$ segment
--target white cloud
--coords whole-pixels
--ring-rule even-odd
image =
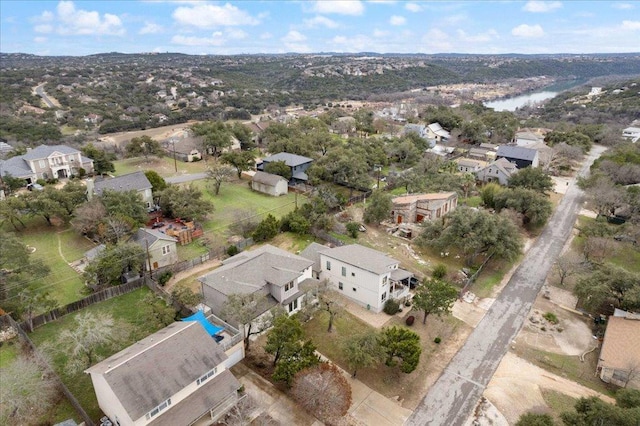
[[[342,49],[337,48],[336,50],[340,51],[353,52],[359,52],[371,50],[372,44],[373,43],[371,39],[365,35],[360,34],[348,37],[344,36],[337,36],[332,39],[332,47],[343,46],[345,47]]]
[[[265,32],[260,35],[260,39],[265,40],[267,40],[273,38],[273,35],[270,33],[269,32]]]
[[[423,10],[421,5],[414,3],[408,3],[405,5],[405,9],[411,12],[417,13]]]
[[[406,18],[396,15],[392,15],[389,21],[389,22],[391,25],[398,26],[404,25],[406,22]]]
[[[456,15],[452,15],[443,17],[441,22],[446,26],[452,26],[461,24],[463,22],[469,18],[466,14],[458,14]]]
[[[227,33],[227,37],[230,39],[240,40],[248,37],[248,34],[244,31],[240,29],[230,29]]]
[[[614,3],[612,6],[613,8],[621,10],[629,10],[634,9],[635,6],[633,4],[627,3]]]
[[[388,31],[378,29],[374,29],[373,33],[373,37],[377,38],[381,38],[386,37],[391,33]]]
[[[313,11],[322,14],[332,14],[355,15],[361,15],[364,11],[364,6],[360,0],[336,0],[334,1],[316,1],[313,7]]]
[[[115,15],[106,13],[100,16],[99,12],[76,9],[73,1],[59,1],[57,8],[57,18],[60,24],[56,31],[61,34],[78,35],[124,35],[125,30],[119,17]]]
[[[543,1],[534,0],[527,2],[523,8],[524,11],[535,13],[545,13],[562,7],[562,3],[558,1]]]
[[[223,6],[208,4],[199,4],[192,7],[179,7],[173,12],[172,16],[179,24],[201,28],[211,28],[219,26],[257,25],[260,21],[246,12],[228,3]]]
[[[33,41],[36,43],[44,43],[48,41],[47,37],[35,37]]]
[[[224,44],[225,40],[221,37],[222,33],[218,32],[213,33],[211,38],[204,37],[186,36],[178,34],[173,36],[170,43],[185,46],[220,46]]]
[[[474,35],[468,34],[462,30],[457,31],[458,38],[462,41],[470,43],[486,43],[491,41],[499,37],[497,30],[491,29],[483,33],[479,33]]]
[[[159,33],[163,31],[163,27],[160,25],[150,22],[146,22],[144,26],[139,30],[139,34],[143,35],[144,34],[152,34]]]
[[[544,30],[539,24],[533,25],[522,24],[512,29],[511,34],[517,37],[528,38],[538,38],[544,36]]]
[[[54,29],[52,25],[48,24],[39,24],[34,27],[34,31],[38,33],[51,33],[53,30]]]
[[[313,18],[309,19],[304,19],[303,21],[306,27],[310,28],[323,27],[329,28],[333,29],[338,27],[339,25],[338,23],[328,18],[323,16],[318,15]]]
[[[281,38],[282,41],[286,43],[297,43],[301,42],[306,41],[307,37],[303,34],[297,31],[293,30],[288,32],[285,36]]]
[[[622,28],[626,30],[631,30],[633,31],[640,30],[640,21],[632,21],[625,20],[622,24]]]
[[[422,43],[431,51],[438,52],[451,51],[452,47],[448,34],[441,30],[436,28],[428,31],[422,38]]]

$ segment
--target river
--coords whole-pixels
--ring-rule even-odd
[[[561,92],[581,85],[585,81],[574,80],[569,81],[563,81],[536,91],[529,93],[509,98],[501,99],[485,102],[484,105],[489,108],[492,108],[496,111],[514,111],[519,108],[529,104],[536,104],[555,97]]]

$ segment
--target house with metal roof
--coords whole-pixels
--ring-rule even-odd
[[[228,315],[223,309],[229,297],[234,294],[255,294],[259,296],[254,318],[258,318],[279,303],[290,315],[300,310],[307,290],[319,282],[312,276],[312,269],[313,261],[291,253],[267,244],[254,250],[242,252],[223,261],[223,265],[198,279],[202,286],[202,292],[205,304],[210,307],[214,314],[235,326],[240,326],[236,320]]]
[[[263,159],[261,163],[257,164],[257,171],[264,171],[266,165],[272,162],[284,162],[291,170],[291,183],[304,182],[308,181],[308,175],[304,172],[311,166],[313,159],[299,155],[283,152],[281,152]]]
[[[320,258],[320,279],[327,279],[334,289],[340,294],[371,311],[381,312],[387,300],[391,299],[402,300],[409,296],[410,281],[414,275],[410,272],[399,268],[399,261],[379,251],[356,244],[337,247],[318,250]]]
[[[140,245],[147,254],[145,265],[146,270],[153,270],[176,263],[178,261],[177,248],[177,239],[157,230],[144,228],[139,228],[137,232],[131,237],[131,241]]]
[[[515,163],[511,163],[508,159],[501,158],[495,161],[494,161],[478,171],[474,173],[477,180],[485,183],[492,182],[497,182],[502,185],[507,185],[512,174],[517,172],[518,168]]]
[[[106,178],[87,182],[87,189],[90,196],[94,194],[101,195],[106,190],[121,192],[135,190],[140,196],[142,201],[148,209],[153,208],[154,204],[152,192],[152,186],[143,171],[138,171],[132,173],[110,178]]]
[[[432,139],[436,141],[436,143],[444,143],[448,141],[450,137],[450,132],[442,128],[442,126],[437,122],[429,124],[426,128],[427,139]]]
[[[530,167],[539,167],[539,155],[537,150],[525,147],[510,145],[503,145],[498,148],[496,156],[497,159],[504,158],[511,162],[516,164],[519,169]]]
[[[82,169],[87,173],[94,173],[93,160],[82,156],[80,151],[64,145],[41,145],[35,148],[30,149],[23,155],[13,157],[6,160],[0,160],[0,173],[2,176],[7,175],[18,178],[25,179],[27,184],[32,183],[39,179],[45,180],[67,178],[80,174]]]
[[[228,368],[226,354],[213,337],[208,334],[198,321],[174,323],[89,368],[84,372],[90,375],[99,406],[114,425],[126,426],[139,425],[178,425],[213,424],[239,402],[238,390],[241,386]]]
[[[288,182],[284,177],[277,175],[260,171],[256,171],[251,180],[251,188],[256,191],[274,196],[286,195],[288,192]]]
[[[626,313],[622,316],[611,316],[608,320],[597,365],[597,373],[604,382],[612,383],[618,386],[640,389],[640,315]]]

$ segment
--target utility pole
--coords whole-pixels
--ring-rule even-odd
[[[175,142],[175,138],[171,138],[171,142],[173,146],[173,156],[175,172],[177,173],[178,172],[177,165],[176,157]]]
[[[376,189],[379,189],[380,187],[380,176],[382,165],[378,164],[375,164],[374,167],[374,171],[378,172],[377,173],[377,184]]]

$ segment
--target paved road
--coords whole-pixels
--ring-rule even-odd
[[[43,83],[43,84],[38,85],[35,89],[36,94],[41,97],[48,107],[53,108],[55,107],[54,103],[50,100],[44,91],[44,85],[47,83]]]
[[[191,181],[204,179],[207,177],[207,173],[195,173],[193,174],[188,174],[177,176],[170,177],[166,178],[165,179],[166,182],[172,184],[189,182]]]
[[[564,197],[542,233],[524,257],[520,265],[483,319],[478,325],[418,406],[405,425],[423,425],[448,426],[463,425],[469,417],[506,352],[520,330],[536,298],[553,263],[560,253],[571,232],[582,203],[582,192],[572,180]],[[592,162],[604,151],[604,147],[594,147],[579,173],[583,175],[587,173]]]

